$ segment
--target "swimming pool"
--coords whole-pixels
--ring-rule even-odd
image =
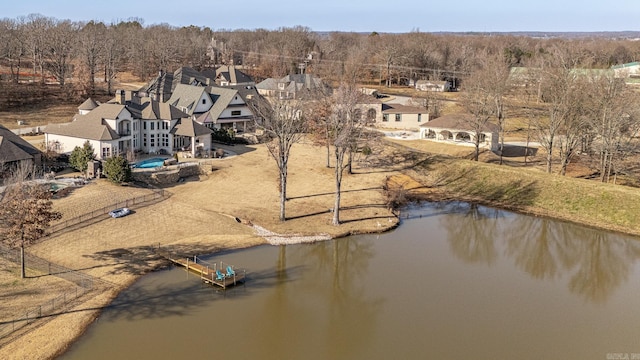
[[[136,162],[134,165],[135,168],[150,168],[163,167],[165,158],[151,158],[142,161]]]

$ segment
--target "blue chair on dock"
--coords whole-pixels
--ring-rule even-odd
[[[225,275],[221,272],[219,271],[221,270],[216,270],[216,280],[221,280],[221,281],[225,279]]]
[[[231,266],[227,266],[226,269],[226,273],[227,277],[232,277],[236,275],[236,274],[232,267]]]

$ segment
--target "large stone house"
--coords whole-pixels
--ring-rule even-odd
[[[167,102],[183,111],[194,118],[198,123],[202,124],[211,129],[232,129],[237,132],[249,132],[254,130],[255,115],[248,103],[252,97],[246,93],[231,87],[221,87],[207,86],[207,87],[183,85],[178,85]],[[244,89],[250,91],[253,89]]]
[[[315,98],[314,92],[319,92],[325,94],[329,93],[330,89],[321,79],[310,74],[292,74],[279,79],[275,78],[268,78],[256,85],[259,94],[268,97],[275,97],[286,100],[293,99],[310,99]]]
[[[46,143],[61,152],[68,153],[88,140],[96,150],[99,160],[131,151],[155,154],[172,154],[179,151],[196,156],[210,150],[213,129],[232,129],[236,132],[252,132],[256,118],[248,102],[259,95],[251,78],[231,66],[219,68],[217,72],[210,70],[200,72],[188,67],[182,67],[171,73],[162,71],[147,84],[137,91],[118,91],[115,99],[106,104],[101,104],[89,99],[79,106],[78,113],[71,123],[48,126],[46,132]]]
[[[256,85],[253,79],[249,76],[234,66],[219,66],[215,71],[215,81],[217,85],[225,87],[226,86],[254,86]]]
[[[45,131],[45,141],[48,147],[62,153],[70,153],[77,146],[81,146],[87,141],[92,145],[99,160],[132,152],[143,152],[153,154],[172,154],[178,151],[189,151],[194,157],[199,153],[208,151],[211,147],[211,130],[193,120],[190,115],[169,104],[160,102],[147,97],[141,98],[132,93],[121,90],[112,102],[99,105],[90,99],[78,107],[78,113],[70,123],[48,125]],[[95,107],[90,109],[95,103]]]

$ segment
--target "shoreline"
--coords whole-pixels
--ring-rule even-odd
[[[395,146],[385,147],[396,156],[404,154],[406,162],[394,163],[391,167],[357,168],[359,172],[345,177],[341,206],[341,226],[331,225],[331,213],[327,211],[333,205],[333,169],[324,167],[324,155],[310,144],[297,144],[293,150],[287,206],[288,221],[278,221],[278,205],[277,168],[263,165],[270,158],[264,146],[245,147],[241,155],[218,165],[213,172],[170,188],[172,196],[158,203],[136,209],[132,215],[118,219],[107,219],[56,236],[33,246],[29,251],[60,265],[82,270],[87,274],[117,284],[117,288],[101,289],[90,298],[39,324],[29,326],[24,333],[8,335],[12,341],[0,347],[0,358],[14,359],[33,358],[55,358],[66,352],[87,330],[120,293],[148,273],[162,269],[166,265],[148,250],[160,243],[176,253],[215,254],[225,250],[239,250],[263,244],[279,245],[330,240],[352,235],[381,233],[392,230],[401,224],[401,219],[385,205],[393,181],[409,194],[418,195],[424,201],[465,201],[531,216],[542,216],[561,221],[567,221],[603,230],[635,235],[640,234],[609,226],[598,226],[606,219],[596,222],[587,217],[564,218],[561,209],[556,213],[532,206],[512,207],[509,202],[491,201],[467,195],[457,187],[440,184],[437,172],[430,168],[421,169],[406,152],[398,153]],[[104,201],[89,197],[98,194],[110,199],[126,189],[104,182],[99,182],[74,192],[68,199],[59,200],[59,206],[67,205],[71,212],[78,212],[78,198],[89,204]],[[437,166],[447,171],[459,172],[478,165],[462,160],[460,169],[440,161]],[[639,191],[628,192],[610,187],[612,192],[635,195]],[[512,168],[529,178],[535,173]],[[271,241],[257,232],[255,226],[262,228]],[[492,167],[492,172],[508,171],[508,168]],[[561,186],[573,188],[573,181]],[[497,177],[504,178],[514,175],[508,173]],[[383,152],[376,156],[389,156]]]
[[[327,234],[315,235],[293,234],[280,234],[272,232],[258,225],[250,224],[244,224],[254,229],[264,239],[264,243],[238,247],[221,249],[206,255],[212,255],[224,251],[237,251],[263,245],[277,246],[288,245],[310,244],[315,242],[335,240],[349,236],[382,233],[388,232],[400,226],[402,222],[401,217],[395,217],[396,220],[392,226],[376,231],[342,233],[331,236]],[[170,263],[163,261],[144,273],[131,278],[129,282],[117,289],[108,288],[102,293],[111,291],[112,293],[104,302],[103,306],[90,313],[87,322],[83,324],[75,337],[69,341],[51,357],[56,358],[61,356],[69,350],[88,330],[101,315],[103,310],[109,307],[113,300],[143,277],[153,272],[164,270],[171,267]],[[633,233],[615,230],[582,222],[576,222],[569,219],[565,219],[541,212],[537,213],[531,209],[522,210],[514,209],[478,199],[467,199],[455,198],[439,199],[431,194],[421,198],[418,202],[438,203],[443,202],[455,202],[476,203],[482,206],[490,207],[526,216],[543,217],[552,220],[572,223],[597,230],[618,233],[624,235],[639,236]]]
[[[391,226],[377,231],[340,233],[332,236],[327,234],[317,235],[289,234],[280,234],[272,232],[258,225],[248,224],[244,224],[249,227],[255,229],[260,237],[264,238],[264,243],[237,247],[220,249],[212,253],[205,254],[212,256],[220,252],[227,251],[239,251],[257,246],[268,245],[272,246],[291,245],[309,244],[322,241],[328,241],[335,240],[349,236],[380,233],[384,233],[392,230],[400,226],[400,219],[395,217],[396,221],[393,222]],[[123,292],[129,288],[143,277],[151,273],[164,270],[172,267],[169,261],[165,259],[149,269],[144,273],[131,278],[128,283],[124,284],[117,289],[107,288],[101,293],[112,292],[110,296],[102,302],[104,305],[89,313],[89,319],[79,327],[80,331],[62,347],[50,357],[57,358],[67,352],[89,329],[101,315],[103,310],[109,307],[112,302]],[[66,311],[73,311],[73,308]],[[83,305],[86,301],[78,305]]]

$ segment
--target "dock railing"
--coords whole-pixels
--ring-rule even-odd
[[[243,281],[246,277],[246,269],[238,268],[231,264],[223,261],[211,262],[202,259],[196,256],[188,257],[184,263],[176,259],[169,258],[174,262],[183,265],[186,269],[199,273],[202,280],[225,288],[231,284],[236,285],[238,281]],[[217,276],[218,271],[224,275],[224,279],[219,279]],[[231,274],[227,273],[227,268],[231,268],[234,272]]]

